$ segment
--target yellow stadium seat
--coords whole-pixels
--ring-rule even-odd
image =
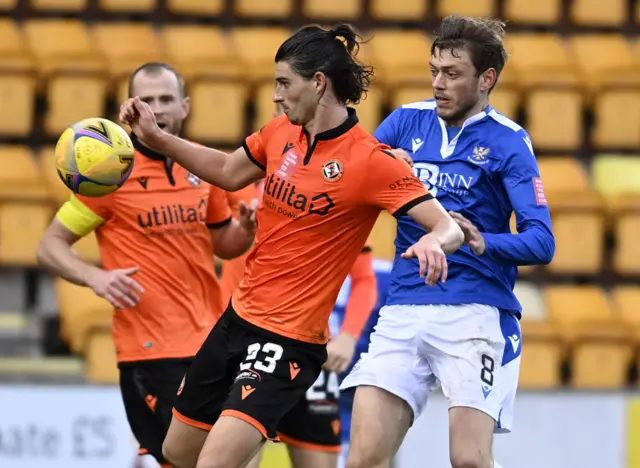
[[[235,0],[234,5],[235,13],[241,16],[250,17],[275,18],[287,18],[292,12],[293,4],[293,0],[280,0],[277,2],[266,2],[263,0]]]
[[[640,87],[634,90],[613,89],[600,91],[595,98],[594,112],[596,116],[593,137],[594,144],[598,148],[614,148],[635,149],[640,148]]]
[[[77,71],[90,72],[102,72],[105,68],[105,63],[101,55],[97,50],[95,42],[89,33],[86,24],[79,20],[65,19],[35,19],[26,22],[23,28],[29,50],[35,58],[38,69],[42,74],[49,74],[53,72]]]
[[[274,91],[275,91],[274,83],[263,83],[256,88],[256,95],[254,100],[256,108],[254,119],[251,130],[253,131],[257,131],[273,119],[277,111],[277,107],[273,100]]]
[[[613,255],[613,268],[618,274],[640,275],[640,245],[638,242],[638,232],[640,232],[640,193],[618,196],[610,202],[609,206],[611,223],[612,222],[615,240]]]
[[[34,63],[30,52],[28,49],[25,35],[22,29],[18,27],[17,23],[11,19],[0,19],[0,37],[2,37],[2,41],[0,41],[0,65],[4,73],[17,71],[26,72],[34,70]]]
[[[570,17],[573,22],[580,25],[595,26],[620,26],[626,21],[627,15],[627,6],[628,2],[625,0],[609,0],[605,3],[599,0],[573,0],[570,4]]]
[[[426,17],[428,10],[428,2],[424,1],[406,0],[372,0],[370,6],[371,15],[377,20],[387,21],[394,20],[403,20],[416,21]]]
[[[526,99],[527,121],[527,127],[532,140],[535,147],[546,149],[571,150],[580,146],[583,136],[582,113],[583,98],[580,92],[576,90],[537,89],[531,92]]]
[[[544,321],[547,319],[546,306],[540,290],[534,283],[523,281],[517,281],[514,288],[514,292],[523,309],[523,320],[532,321]]]
[[[104,114],[107,95],[107,82],[102,76],[64,76],[51,79],[48,90],[48,111],[45,118],[45,130],[49,136],[57,137],[68,127],[78,121],[91,116],[100,116]]]
[[[594,187],[601,193],[607,197],[613,197],[626,194],[640,194],[640,156],[605,154],[600,154],[595,157],[592,164]]]
[[[355,106],[360,123],[368,132],[373,133],[382,121],[382,111],[383,97],[384,95],[380,88],[372,86],[367,93],[366,97],[363,97],[359,104]]]
[[[379,216],[370,235],[369,240],[371,244],[372,250],[375,258],[382,260],[394,261],[395,256],[395,243],[397,224],[395,218],[386,211],[382,211]]]
[[[640,71],[637,62],[634,58],[632,48],[624,36],[617,34],[578,34],[571,37],[568,43],[572,54],[575,58],[584,82],[591,90],[596,90],[605,85],[640,84]]]
[[[636,285],[623,285],[615,287],[612,291],[611,299],[618,316],[622,322],[632,329],[635,336],[636,341],[640,341],[640,288]]]
[[[510,55],[505,70],[513,70],[518,79],[518,86],[527,87],[545,85],[576,85],[580,83],[580,77],[567,47],[559,35],[550,33],[520,33],[507,36],[506,48]],[[529,2],[534,6],[540,2]]]
[[[33,200],[46,201],[49,196],[49,191],[42,176],[36,159],[29,148],[24,146],[0,146],[0,163],[4,169],[0,172],[0,199],[20,201]]]
[[[270,28],[266,27],[235,27],[231,32],[233,50],[236,52],[241,63],[242,69],[247,77],[253,80],[259,81],[263,81],[267,80],[273,82],[275,75],[275,64],[274,59],[277,51],[284,41],[290,37],[290,33],[288,29],[277,27]]]
[[[574,339],[582,332],[591,328],[594,333],[599,329],[606,333],[606,327],[615,324],[615,316],[609,299],[603,289],[594,285],[554,285],[545,287],[543,294],[546,304],[548,320],[561,328],[567,339]]]
[[[187,81],[200,76],[234,78],[240,76],[241,68],[229,38],[220,28],[213,26],[178,25],[174,26],[166,26],[162,31],[162,44],[167,52],[167,56],[171,64],[184,76]],[[206,43],[206,47],[201,46]]]
[[[187,133],[189,138],[195,141],[213,141],[231,144],[238,144],[245,135],[245,106],[247,99],[247,89],[242,83],[233,82],[203,81],[194,82],[191,88],[192,105],[190,118],[187,127]]]
[[[87,6],[87,0],[30,0],[30,6],[38,10],[61,11],[80,11],[84,10]]]
[[[74,353],[83,354],[86,348],[88,334],[91,329],[97,327],[111,327],[114,310],[110,303],[96,295],[90,288],[78,286],[61,279],[57,279],[55,286],[60,316],[61,336],[68,342],[71,349]]]
[[[303,14],[310,18],[317,20],[350,20],[358,18],[362,13],[362,3],[358,0],[303,0],[303,5],[302,10]]]
[[[117,357],[112,335],[111,331],[108,328],[92,330],[88,338],[86,353],[86,376],[89,382],[96,384],[117,384],[119,381],[119,371],[117,365]]]
[[[108,12],[114,11],[118,12],[141,13],[150,12],[156,8],[156,0],[99,0],[99,7]]]
[[[615,334],[607,339],[601,338],[593,341],[589,340],[575,346],[572,357],[572,375],[571,382],[574,388],[583,389],[606,389],[611,390],[620,389],[626,386],[628,378],[628,374],[633,354],[633,348],[629,338],[623,335]]]
[[[516,121],[518,117],[518,110],[520,103],[520,97],[519,92],[515,89],[504,87],[497,87],[490,93],[490,105],[499,112],[512,120]]]
[[[100,52],[106,57],[109,73],[113,78],[131,74],[138,66],[150,61],[164,61],[166,57],[160,41],[151,24],[135,23],[102,23],[93,27],[93,33]]]
[[[36,80],[34,74],[24,73],[10,73],[4,74],[0,72],[0,104],[0,134],[11,136],[24,137],[28,135],[32,128],[34,117],[36,90]]]
[[[371,55],[369,61],[375,67],[377,80],[383,83],[392,85],[403,84],[410,84],[431,85],[431,75],[428,65],[428,60],[431,55],[429,38],[424,34],[418,31],[408,31],[378,30],[372,36],[368,49]]]
[[[0,0],[0,9],[7,10],[8,10],[12,9],[16,7],[18,3],[18,0]]]
[[[522,358],[519,379],[519,386],[524,389],[548,389],[559,387],[561,383],[562,348],[558,340],[555,335],[539,337],[533,334],[528,334],[525,332],[522,339]]]
[[[202,15],[209,16],[218,15],[223,12],[225,4],[225,0],[167,0],[167,6],[168,10],[174,13],[183,14]]]
[[[506,19],[520,23],[539,24],[553,24],[559,21],[562,10],[561,0],[539,0],[535,1],[527,0],[506,0],[504,8],[504,15]]]
[[[410,85],[408,86],[399,86],[391,95],[391,109],[397,109],[403,105],[427,100],[433,98],[433,88],[429,85],[420,86]]]
[[[458,15],[482,17],[493,17],[496,13],[496,6],[494,0],[441,0],[437,2],[438,8],[439,16],[443,17],[451,15]]]
[[[4,265],[27,266],[36,266],[36,249],[51,219],[52,211],[50,206],[45,203],[19,202],[7,202],[0,204],[0,264]]]

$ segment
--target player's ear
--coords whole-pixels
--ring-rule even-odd
[[[327,78],[325,74],[321,72],[316,72],[312,78],[312,82],[319,97],[323,95],[327,85]]]
[[[488,92],[493,87],[497,80],[497,74],[495,68],[490,68],[480,75],[480,90],[483,92]]]
[[[183,118],[187,118],[189,116],[190,110],[190,98],[187,96],[183,98],[182,103],[183,114]]]

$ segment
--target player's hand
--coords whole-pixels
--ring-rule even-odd
[[[433,287],[439,281],[446,282],[448,271],[448,266],[446,256],[441,247],[440,242],[429,234],[422,237],[419,241],[407,249],[401,256],[405,259],[418,258],[420,266],[420,276],[425,277],[425,283]]]
[[[404,161],[412,168],[414,163],[412,157],[410,156],[408,152],[402,149],[394,149],[390,151],[394,154],[394,156]]]
[[[465,243],[469,245],[474,254],[478,255],[482,255],[486,248],[486,243],[483,235],[470,221],[460,214],[456,212],[450,211],[449,213],[463,231],[465,238]]]
[[[253,199],[250,204],[246,204],[244,201],[240,201],[239,207],[239,211],[238,220],[240,224],[247,233],[252,236],[255,235],[257,228],[257,221],[256,217],[257,215],[258,199]]]
[[[153,148],[154,144],[162,133],[162,131],[158,126],[154,114],[149,105],[136,97],[127,99],[120,108],[119,120],[124,124],[129,125],[140,141],[146,145]]]
[[[345,372],[351,363],[353,359],[357,342],[355,338],[349,334],[345,333],[342,333],[328,342],[327,347],[328,358],[323,367],[326,371],[340,373]]]
[[[86,283],[98,296],[103,298],[110,302],[115,308],[124,309],[125,307],[133,307],[140,302],[140,297],[138,293],[145,293],[144,288],[136,281],[131,277],[139,271],[139,267],[122,269],[110,270],[95,269]]]

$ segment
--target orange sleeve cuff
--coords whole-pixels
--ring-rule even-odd
[[[352,283],[350,296],[347,304],[344,321],[342,327],[341,332],[351,334],[354,338],[359,339],[365,326],[369,319],[378,299],[377,281],[373,267],[373,254],[369,251],[363,251],[356,260],[350,272]]]

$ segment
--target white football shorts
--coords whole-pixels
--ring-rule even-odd
[[[496,421],[495,433],[511,432],[515,399],[518,383],[522,344],[520,325],[516,317],[491,306],[476,304],[458,305],[398,305],[386,306],[381,309],[379,320],[372,334],[368,352],[364,353],[341,385],[341,390],[362,385],[379,387],[405,400],[413,409],[415,421],[424,410],[430,393],[440,386],[451,407],[470,407],[485,412]]]

